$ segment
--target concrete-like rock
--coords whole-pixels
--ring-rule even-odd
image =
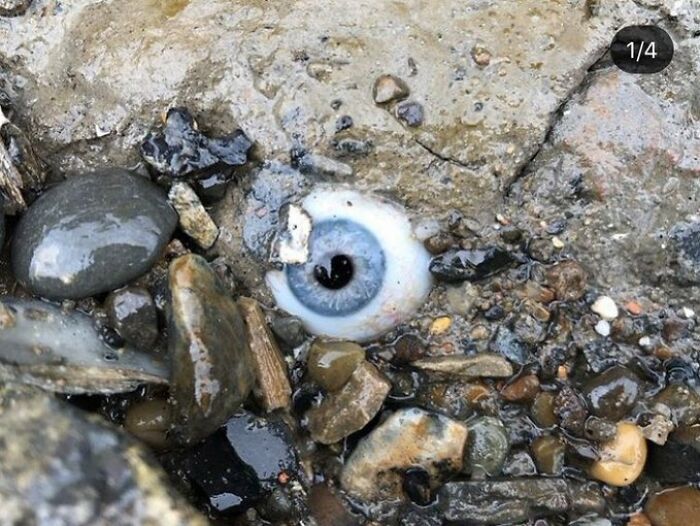
[[[167,202],[164,193],[148,180],[121,169],[110,169],[89,174],[75,176],[47,191],[33,203],[22,217],[14,234],[12,248],[12,266],[15,277],[37,295],[53,299],[81,298],[115,289],[147,272],[160,256],[176,226],[177,215]]]
[[[400,498],[402,494],[402,471],[412,467],[420,467],[428,472],[435,483],[445,474],[458,472],[462,465],[462,459],[467,438],[467,427],[462,423],[440,415],[415,408],[398,410],[362,440],[347,460],[342,472],[341,481],[342,487],[349,493],[357,497],[368,500],[376,500],[384,498]]]
[[[216,275],[203,258],[195,255],[184,255],[172,262],[169,271],[169,285],[172,302],[172,310],[170,318],[169,349],[172,358],[171,395],[174,401],[173,408],[174,434],[176,439],[183,442],[190,442],[207,436],[225,422],[235,412],[251,391],[255,379],[246,326],[236,303],[229,295]]]
[[[166,476],[152,457],[134,441],[98,417],[88,415],[40,390],[6,383],[0,391],[0,441],[8,446],[0,449],[0,505],[3,511],[2,521],[7,524],[51,524],[56,526],[95,525],[108,524],[118,526],[163,524],[189,526],[205,526],[209,522],[188,505],[181,496],[170,487]]]

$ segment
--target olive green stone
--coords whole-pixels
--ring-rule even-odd
[[[502,468],[509,449],[509,443],[506,429],[500,420],[494,417],[479,417],[468,423],[469,436],[464,461],[464,471],[472,475],[473,479],[481,479],[499,474]]]
[[[531,447],[534,458],[539,471],[544,474],[558,474],[563,470],[565,458],[565,444],[555,436],[541,436],[532,443]]]
[[[312,345],[309,352],[307,363],[310,378],[328,391],[337,391],[346,383],[356,368],[365,359],[365,351],[358,345],[352,342],[342,341],[316,340]]]

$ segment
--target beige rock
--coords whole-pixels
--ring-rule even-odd
[[[465,424],[440,415],[415,408],[398,410],[361,441],[346,462],[341,477],[342,487],[353,496],[368,500],[402,497],[402,480],[401,471],[410,467],[420,467],[427,470],[434,482],[438,482],[442,474],[460,471],[467,438],[467,428]]]
[[[194,191],[187,183],[180,182],[174,184],[171,188],[168,195],[168,199],[170,203],[177,212],[179,217],[179,225],[181,229],[204,249],[208,249],[212,247],[218,236],[218,228],[202,204],[199,198]]]
[[[374,366],[366,361],[356,367],[348,381],[339,392],[331,394],[317,407],[310,409],[306,414],[309,421],[308,426],[312,437],[315,441],[325,444],[332,444],[361,429],[377,414],[391,388],[391,384]]]
[[[282,353],[277,344],[267,323],[259,303],[251,298],[240,298],[238,303],[246,324],[251,355],[256,377],[256,386],[253,392],[267,412],[290,407],[292,391],[288,376],[287,366]]]
[[[512,376],[514,372],[511,364],[502,356],[490,353],[481,353],[474,356],[456,355],[444,356],[427,358],[414,362],[413,365],[421,369],[451,375],[470,378],[481,377],[503,378]]]
[[[642,473],[647,457],[647,445],[641,429],[635,424],[628,422],[620,422],[618,426],[617,434],[613,440],[603,445],[600,455],[600,459],[591,466],[590,473],[592,477],[612,486],[626,486],[633,483]]]

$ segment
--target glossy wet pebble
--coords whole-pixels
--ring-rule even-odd
[[[335,391],[341,388],[348,380],[355,369],[365,358],[365,351],[358,345],[352,342],[317,339],[310,348],[307,363],[309,376],[322,387],[328,391]]]
[[[601,374],[593,377],[586,383],[583,390],[594,415],[616,421],[625,416],[632,408],[643,392],[642,382],[637,375],[625,367],[621,366],[615,366],[608,369]]]
[[[631,484],[642,474],[647,456],[647,448],[645,439],[639,427],[631,422],[620,422],[617,427],[617,433],[614,439],[604,444],[600,452],[600,459],[593,463],[590,470],[591,477],[613,486],[626,486]]]
[[[52,299],[81,298],[115,289],[147,272],[155,262],[170,239],[177,223],[177,215],[168,203],[163,192],[148,180],[121,169],[108,169],[85,175],[75,176],[49,190],[33,203],[20,220],[14,235],[12,249],[12,266],[15,277],[33,293]]]
[[[157,314],[155,303],[150,293],[145,289],[137,287],[125,287],[110,294],[105,301],[105,307],[110,324],[124,340],[141,349],[147,350],[153,348],[158,336]]]
[[[475,419],[469,423],[469,434],[464,461],[464,471],[472,475],[473,479],[480,479],[492,476],[497,476],[500,472],[509,449],[508,434],[502,422],[496,418],[487,416]]]
[[[174,410],[175,438],[183,442],[190,442],[207,436],[225,422],[238,408],[251,391],[255,378],[246,327],[238,306],[204,258],[191,254],[175,259],[169,269],[169,285],[172,302],[170,325],[169,351],[172,358],[171,393],[175,403]]]
[[[700,489],[688,486],[678,488],[660,492],[650,498],[645,507],[645,512],[651,521],[653,526],[689,526],[697,523],[695,522],[700,516]]]

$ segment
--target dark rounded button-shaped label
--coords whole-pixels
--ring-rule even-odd
[[[625,27],[616,33],[611,45],[611,53],[612,59],[616,66],[627,73],[640,74],[647,74],[660,72],[670,64],[674,53],[673,41],[666,31],[656,26],[650,25],[637,25]]]

